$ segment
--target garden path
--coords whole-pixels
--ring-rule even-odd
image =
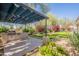
[[[56,45],[57,44],[65,48],[68,52],[70,56],[75,56],[79,55],[78,51],[75,50],[75,49],[70,43],[68,39],[63,38],[58,41],[56,41]]]

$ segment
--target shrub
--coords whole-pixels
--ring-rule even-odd
[[[24,27],[23,32],[29,32],[29,28],[25,28]]]
[[[31,27],[30,27],[28,28],[23,29],[23,32],[29,32],[29,34],[31,34],[36,31]]]
[[[39,48],[39,51],[41,55],[46,56],[63,56],[68,55],[67,51],[62,47],[57,45],[53,42],[49,42],[48,45],[45,45]]]
[[[52,25],[54,26],[50,26],[48,29],[51,31],[55,31],[56,32],[60,31],[60,26],[58,25]]]
[[[7,32],[9,29],[3,26],[0,26],[0,33],[3,32]]]
[[[41,24],[37,24],[35,27],[37,32],[44,32],[45,30],[45,26]]]
[[[75,47],[75,50],[76,48],[79,52],[79,32],[75,32],[69,37],[70,39],[71,44]]]

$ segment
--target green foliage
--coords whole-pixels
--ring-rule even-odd
[[[48,36],[49,40],[50,39],[58,37],[64,38],[68,38],[71,33],[72,32],[57,32],[53,33],[49,33]],[[44,33],[36,33],[38,34],[34,34],[32,35],[38,37],[42,37],[46,34]]]
[[[45,45],[39,48],[40,54],[44,56],[67,56],[68,54],[66,50],[62,47],[57,45],[53,42],[49,42],[48,45]]]
[[[70,39],[70,41],[73,46],[79,51],[79,32],[75,32],[69,37]]]
[[[5,32],[7,32],[9,29],[3,26],[0,26],[0,33]]]
[[[49,10],[48,4],[44,3],[45,4],[40,3],[39,5],[41,9],[41,10],[43,13],[47,13]]]
[[[12,22],[14,20],[12,19],[8,19],[8,22]]]
[[[29,27],[24,29],[23,28],[23,32],[29,32],[31,34],[36,31],[31,27]]]
[[[38,5],[40,7],[40,11],[44,13],[47,13],[49,10],[48,4],[46,3],[42,4],[44,3],[32,3],[28,4],[28,6],[34,9],[37,8]]]
[[[25,28],[24,27],[23,32],[29,32],[29,28]]]
[[[51,24],[49,25],[54,25],[58,24],[58,18],[53,15],[50,13],[47,14],[48,17],[47,21],[48,25]]]
[[[43,37],[44,36],[43,32],[42,34],[40,33],[36,34],[33,34],[33,36],[38,37]]]
[[[58,24],[64,25],[65,23],[65,19],[59,19],[58,22]]]
[[[71,35],[73,33],[69,32],[56,32],[54,33],[49,33],[48,35],[50,39],[58,37],[64,38],[68,38],[70,34]]]

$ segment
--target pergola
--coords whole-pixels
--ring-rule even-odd
[[[0,19],[1,17],[1,21],[8,22],[16,23],[20,24],[24,24],[31,23],[45,19],[46,19],[48,18],[44,15],[38,12],[30,7],[29,8],[27,4],[23,4],[19,3],[17,4],[1,4],[1,8],[0,12],[1,16]]]
[[[43,14],[42,14],[39,12],[35,10],[30,7],[29,8],[27,3],[22,4],[24,3],[13,3],[15,4],[11,3],[7,3],[9,4],[6,3],[4,4],[0,4],[1,9],[0,10],[0,16],[1,14],[0,19],[1,17],[0,21],[5,22],[13,23],[18,24],[26,24],[35,22],[45,19],[45,28],[47,29],[47,20],[46,20],[48,17]],[[46,33],[48,31],[46,30],[45,30]]]
[[[8,3],[2,3],[4,4],[0,4],[0,22],[6,22],[18,24],[27,24],[39,21],[45,19],[45,33],[47,37],[47,21],[48,17],[31,8],[30,6],[29,8],[27,4],[15,3],[10,3],[6,4]],[[25,41],[24,40],[24,42],[25,42]]]

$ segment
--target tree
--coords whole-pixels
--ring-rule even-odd
[[[58,24],[58,20],[55,16],[50,13],[47,14],[48,18],[47,21],[49,25],[54,25]]]
[[[28,6],[34,9],[38,6],[40,6],[40,8],[43,13],[47,13],[49,10],[48,4],[46,3],[27,3]]]
[[[59,19],[58,22],[58,24],[63,25],[64,25],[65,21],[64,19]]]
[[[65,23],[63,25],[63,29],[66,31],[71,31],[72,30],[71,26],[73,26],[73,22],[68,19],[66,19]]]
[[[79,15],[76,21],[77,30],[79,30]]]

